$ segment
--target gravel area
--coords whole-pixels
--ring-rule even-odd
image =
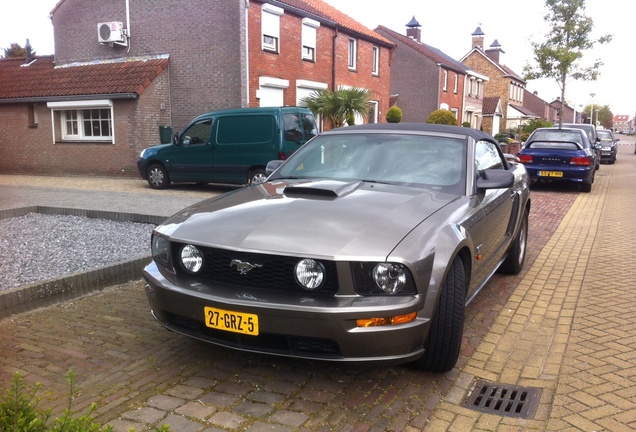
[[[150,254],[150,237],[154,225],[149,224],[124,222],[78,216],[58,215],[44,215],[36,213],[31,213],[24,216],[0,220],[0,291],[27,284],[50,279],[103,266],[136,259]]]

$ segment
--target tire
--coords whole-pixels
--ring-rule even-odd
[[[151,188],[156,189],[164,189],[168,187],[170,183],[168,172],[166,170],[163,165],[155,163],[151,165],[148,169],[147,174],[147,181]]]
[[[258,184],[262,183],[266,181],[267,177],[265,170],[261,169],[255,169],[250,172],[249,179],[249,183],[252,184]]]
[[[504,274],[515,275],[519,274],[523,268],[526,254],[528,227],[528,216],[527,212],[524,212],[517,235],[511,244],[508,251],[508,256],[500,266],[499,271]]]
[[[432,319],[427,339],[424,345],[425,351],[421,358],[413,362],[413,366],[420,369],[438,373],[450,371],[455,367],[460,351],[463,334],[465,307],[465,299],[467,282],[464,264],[460,258],[455,258],[450,267],[440,294],[439,303]]]
[[[580,186],[580,190],[583,192],[587,193],[591,192],[592,188],[592,184],[590,183],[582,183]]]

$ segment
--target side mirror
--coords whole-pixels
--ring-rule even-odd
[[[512,172],[504,170],[489,169],[481,172],[480,176],[477,180],[476,185],[478,189],[492,189],[509,188],[513,186],[514,182],[514,175]]]
[[[178,145],[178,134],[175,134],[173,137],[173,141],[172,141],[174,145]]]
[[[284,162],[283,160],[275,160],[268,162],[266,166],[266,174],[267,176],[271,175],[274,171],[280,167]]]

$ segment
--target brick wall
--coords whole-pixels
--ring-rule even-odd
[[[245,106],[246,92],[243,76],[245,53],[245,2],[241,0],[190,0],[186,2],[175,0],[136,0],[130,2],[130,47],[110,46],[98,44],[97,23],[121,20],[126,28],[125,1],[65,0],[55,12],[52,19],[55,33],[55,57],[58,64],[92,61],[96,59],[115,59],[164,54],[170,54],[172,119],[168,122],[178,130],[195,116],[212,110]]]
[[[266,77],[281,79],[289,81],[289,87],[284,90],[284,105],[297,105],[296,84],[298,80],[304,80],[327,84],[328,88],[332,89],[344,86],[362,88],[370,91],[371,99],[379,102],[379,122],[385,122],[384,116],[389,107],[390,83],[391,72],[389,62],[391,50],[363,39],[357,39],[357,66],[355,71],[348,70],[348,50],[349,36],[341,30],[337,35],[335,30],[323,24],[316,30],[316,62],[301,60],[301,46],[302,18],[287,11],[280,17],[280,45],[279,54],[261,50],[261,4],[252,2],[249,11],[249,88],[249,106],[259,106],[257,91],[259,87],[259,78]],[[377,76],[372,75],[373,46],[380,46],[380,70]],[[335,38],[335,67],[334,64],[334,36]]]
[[[32,104],[38,120],[37,127],[29,127],[27,114],[31,104],[0,105],[0,136],[2,144],[0,148],[0,172],[7,174],[86,175],[138,177],[136,164],[140,151],[149,145],[159,143],[159,126],[167,124],[170,110],[169,102],[164,111],[154,108],[164,101],[168,101],[169,73],[166,69],[147,87],[138,100],[113,100],[113,121],[115,133],[115,143],[78,142],[53,142],[52,135],[51,112],[46,103]],[[54,111],[56,131],[55,136],[60,136],[60,111]]]

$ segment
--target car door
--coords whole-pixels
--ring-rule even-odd
[[[190,181],[209,182],[213,179],[211,148],[210,139],[212,127],[212,118],[203,118],[195,121],[186,128],[180,135],[177,143],[165,160],[165,164],[170,174],[170,178],[174,181]]]
[[[476,192],[476,197],[482,210],[482,218],[473,225],[471,233],[475,246],[477,258],[474,270],[474,277],[471,283],[471,289],[478,287],[487,276],[495,271],[509,245],[511,238],[511,232],[515,202],[519,198],[512,187],[508,188],[481,190]],[[475,145],[475,165],[477,177],[482,176],[485,169],[508,169],[508,165],[504,160],[496,144],[486,141],[478,141]]]

